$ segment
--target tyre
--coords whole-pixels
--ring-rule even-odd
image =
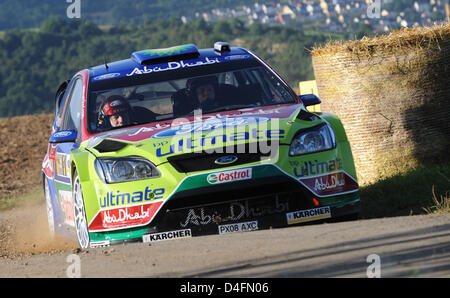
[[[89,247],[89,242],[90,242],[87,222],[86,217],[82,190],[80,180],[76,170],[75,169],[74,175],[72,191],[72,196],[74,205],[74,209],[75,225],[78,242],[81,248],[85,249]]]
[[[46,208],[48,223],[50,237],[53,238],[55,237],[55,224],[53,206],[51,198],[51,196],[48,181],[46,177],[44,177],[44,192],[46,203]]]

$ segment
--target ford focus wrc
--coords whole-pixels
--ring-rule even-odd
[[[340,120],[332,114],[309,112],[306,107],[321,102],[315,95],[298,96],[269,65],[250,51],[218,41],[212,49],[199,49],[193,44],[135,52],[127,59],[83,70],[61,85],[55,96],[55,120],[42,168],[42,175],[50,232],[76,238],[81,248],[102,246],[131,241],[149,242],[211,234],[223,234],[288,226],[318,220],[357,216],[360,210],[359,190],[350,146]]]

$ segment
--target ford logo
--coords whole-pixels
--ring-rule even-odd
[[[94,78],[93,80],[96,81],[102,80],[115,78],[121,75],[121,73],[108,73],[110,74],[106,74],[95,77]]]
[[[233,163],[238,160],[238,157],[233,155],[227,155],[229,156],[224,156],[220,157],[215,160],[215,164],[224,165]]]

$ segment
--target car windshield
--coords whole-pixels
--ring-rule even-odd
[[[296,97],[288,87],[278,79],[276,75],[254,59],[245,61],[224,63],[219,66],[200,66],[190,71],[169,71],[165,73],[146,75],[137,75],[124,78],[106,80],[102,82],[91,82],[89,94],[88,114],[89,130],[94,133],[121,127],[148,123],[195,115],[193,111],[205,114],[215,112],[227,111],[235,109],[292,103],[296,103]]]

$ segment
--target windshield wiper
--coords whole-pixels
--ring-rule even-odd
[[[222,107],[214,108],[216,109],[206,110],[201,110],[201,112],[206,114],[209,113],[215,113],[225,111],[233,110],[237,109],[248,108],[257,107],[257,105],[246,105],[243,104],[239,105],[234,105]],[[193,116],[195,111],[197,111],[198,110],[194,110],[190,112],[189,113],[178,116],[179,117],[186,117]]]
[[[256,105],[251,105],[245,104],[247,105],[242,104],[240,105],[233,105],[229,106],[221,107],[215,109],[204,111],[206,113],[212,113],[216,112],[227,111],[237,109],[247,108],[256,107]]]

